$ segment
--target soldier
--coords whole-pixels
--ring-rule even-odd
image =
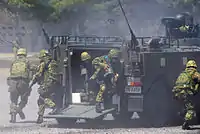
[[[81,55],[82,67],[81,65],[82,70],[84,67],[86,70],[86,72],[85,73],[81,72],[84,74],[85,78],[85,87],[86,91],[88,94],[87,100],[91,103],[91,104],[95,102],[94,100],[94,96],[95,92],[94,90],[90,90],[93,88],[93,84],[92,86],[90,82],[90,84],[88,83],[88,79],[91,77],[93,69],[92,68],[92,61],[91,56],[87,53],[89,52],[82,52]]]
[[[89,76],[91,76],[92,70],[92,63],[91,65],[92,60],[90,55],[86,52],[82,52],[81,55],[81,61],[83,62],[82,66],[86,68]]]
[[[56,105],[52,98],[55,92],[56,87],[55,87],[58,81],[57,75],[58,76],[57,70],[58,66],[57,67],[56,61],[54,61],[48,51],[44,50],[41,50],[40,53],[39,57],[40,61],[40,65],[39,65],[37,73],[34,76],[32,80],[29,85],[30,85],[31,88],[37,81],[40,86],[38,90],[39,96],[38,103],[38,107],[39,107],[37,123],[42,123],[43,121],[43,116],[45,111],[45,107],[48,106],[48,107],[53,109],[51,113],[49,114],[52,114],[56,112]]]
[[[174,94],[175,99],[177,99],[183,101],[184,105],[185,116],[184,117],[184,122],[182,126],[182,129],[190,129],[189,125],[189,121],[191,121],[196,115],[196,113],[194,109],[194,104],[192,101],[193,96],[197,94],[199,89],[198,88],[200,80],[200,75],[197,71],[197,66],[195,61],[193,60],[189,60],[186,65],[186,69],[180,74],[175,83],[175,85],[172,91]]]
[[[91,77],[90,80],[95,80],[96,78],[100,87],[99,91],[96,97],[96,112],[99,113],[103,111],[104,110],[103,105],[103,95],[106,89],[107,88],[112,87],[110,88],[115,88],[115,86],[118,75],[113,72],[113,69],[111,65],[112,59],[112,58],[117,56],[119,55],[119,51],[116,49],[111,49],[108,54],[108,55],[103,56],[95,58],[92,62],[93,65],[95,69],[95,71]]]
[[[10,121],[11,123],[15,123],[16,121],[16,114],[19,113],[21,119],[25,119],[25,116],[22,110],[26,105],[28,101],[28,98],[30,94],[31,90],[31,88],[29,88],[30,75],[30,71],[34,71],[34,68],[27,59],[26,57],[27,55],[26,49],[24,48],[20,48],[17,52],[17,58],[12,64],[10,70],[10,75],[7,80],[7,84],[9,85],[10,98],[11,102],[10,107],[11,120]],[[18,100],[19,96],[21,99],[21,101],[18,106]]]

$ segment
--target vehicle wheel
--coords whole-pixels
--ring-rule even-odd
[[[77,122],[76,121],[75,119],[69,119],[61,118],[57,118],[56,121],[57,121],[59,125],[65,125],[66,126],[73,125]]]

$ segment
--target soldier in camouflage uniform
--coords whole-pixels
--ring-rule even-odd
[[[91,89],[95,86],[93,84],[95,83],[90,84],[92,83],[89,84],[88,79],[91,77],[93,69],[92,66],[92,59],[90,55],[89,56],[88,52],[83,52],[82,51],[81,56],[82,66],[81,64],[82,69],[85,68],[86,70],[86,72],[84,76],[85,76],[85,87],[87,91],[88,89],[88,95],[87,99],[91,104],[95,103],[95,97],[94,99],[95,93],[95,91]]]
[[[200,75],[197,71],[197,66],[195,61],[193,60],[189,60],[186,65],[186,69],[180,74],[176,81],[175,85],[173,89],[174,97],[179,100],[182,100],[184,104],[184,112],[185,110],[184,122],[182,126],[182,129],[190,129],[189,125],[189,121],[191,121],[196,115],[196,111],[195,113],[194,107],[195,107],[193,102],[192,101],[192,97],[198,93],[199,91],[199,89]]]
[[[120,52],[116,49],[111,49],[108,54],[108,55],[103,56],[99,57],[96,57],[92,62],[93,65],[95,69],[95,71],[91,77],[90,80],[94,80],[97,79],[97,81],[100,87],[99,91],[96,97],[96,112],[100,113],[101,112],[104,110],[103,107],[103,95],[106,89],[106,88],[110,87],[115,88],[115,83],[117,79],[118,75],[113,72],[113,69],[111,65],[112,59],[114,57],[118,57],[119,53]]]
[[[34,71],[34,66],[32,66],[26,57],[27,55],[26,49],[22,48],[19,48],[17,52],[17,58],[12,64],[10,70],[10,75],[7,80],[7,83],[9,87],[10,97],[11,102],[10,106],[10,110],[11,118],[10,122],[14,123],[15,121],[16,123],[16,115],[18,112],[21,118],[21,119],[25,119],[25,116],[22,110],[26,105],[28,101],[28,98],[30,94],[31,90],[31,88],[29,88],[29,82],[31,78],[30,73],[30,71]],[[21,99],[21,101],[18,106],[18,100],[19,96]]]
[[[34,76],[33,79],[30,83],[30,87],[32,87],[37,81],[40,86],[38,90],[39,96],[38,103],[38,107],[39,107],[37,123],[42,123],[43,121],[43,117],[45,110],[45,108],[46,106],[53,109],[52,114],[56,112],[56,105],[52,98],[55,92],[56,87],[55,87],[58,81],[57,75],[58,76],[57,70],[58,66],[57,67],[56,61],[54,61],[48,51],[44,50],[42,50],[40,51],[40,55],[39,57],[41,61],[37,72]]]

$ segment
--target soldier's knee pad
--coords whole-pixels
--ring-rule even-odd
[[[195,116],[195,112],[193,110],[189,110],[189,112],[188,110],[185,116],[185,119],[188,120],[193,120],[191,119]]]

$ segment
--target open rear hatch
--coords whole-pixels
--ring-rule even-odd
[[[94,105],[90,105],[76,104],[71,104],[73,105],[68,105],[70,106],[57,113],[53,115],[48,115],[50,114],[45,115],[44,118],[63,118],[80,119],[97,119],[102,117],[106,115],[107,114],[112,113],[115,109],[116,108],[112,108],[104,110],[102,113],[98,113],[95,111],[95,107]]]

